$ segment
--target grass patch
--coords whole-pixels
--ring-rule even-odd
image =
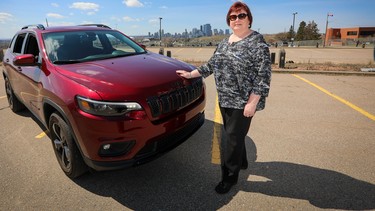
[[[331,62],[319,63],[286,63],[284,69],[304,70],[327,71],[351,71],[360,72],[362,67],[363,68],[375,68],[375,64],[373,61],[366,64],[346,64],[342,63],[340,64],[336,64]],[[195,66],[199,66],[203,65],[206,61],[184,60],[184,62],[191,64]],[[272,64],[272,69],[281,69],[278,64],[274,64],[273,66]]]
[[[370,62],[366,64],[350,64],[342,63],[338,64],[330,62],[327,62],[323,63],[286,63],[285,65],[285,69],[307,70],[328,71],[349,71],[360,72],[362,67],[363,68],[375,68],[375,66],[374,62]],[[272,68],[275,69],[280,69],[277,65],[273,65]]]

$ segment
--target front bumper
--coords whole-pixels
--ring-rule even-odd
[[[149,162],[159,157],[169,151],[175,148],[181,144],[185,141],[193,134],[203,125],[205,118],[204,112],[199,113],[189,121],[181,128],[173,133],[150,140],[147,143],[133,158],[127,160],[117,161],[95,161],[88,158],[84,156],[84,160],[87,165],[92,168],[98,171],[113,170],[121,169],[139,165]]]

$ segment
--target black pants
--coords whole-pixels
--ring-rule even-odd
[[[223,181],[229,176],[234,175],[235,179],[237,180],[239,172],[241,168],[242,162],[247,162],[247,158],[245,144],[245,138],[249,130],[252,118],[253,117],[245,117],[243,114],[243,109],[239,109],[225,108],[220,107],[221,112],[223,120],[223,126],[220,149],[221,157],[221,163],[223,174]]]

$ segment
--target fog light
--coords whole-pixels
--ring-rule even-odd
[[[131,141],[120,142],[116,142],[109,144],[104,144],[100,147],[99,154],[101,156],[105,157],[109,157],[120,156],[126,154],[132,149],[135,144],[135,141],[133,140]]]
[[[103,146],[104,151],[105,150],[109,150],[111,146],[110,144],[106,144],[104,145]]]

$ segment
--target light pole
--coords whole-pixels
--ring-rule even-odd
[[[160,21],[160,29],[159,33],[160,41],[160,47],[162,43],[162,34],[161,23],[162,17],[159,17]]]
[[[292,41],[292,46],[293,48],[293,44],[295,36],[295,15],[299,13],[297,12],[292,13],[293,15],[293,20],[292,31],[293,29],[292,34],[292,39],[291,37]]]
[[[327,14],[326,23],[325,36],[323,44],[323,47],[327,46],[326,45],[326,40],[328,39],[327,35],[328,25],[328,17],[331,16],[332,18],[333,14],[331,14],[328,12]]]

